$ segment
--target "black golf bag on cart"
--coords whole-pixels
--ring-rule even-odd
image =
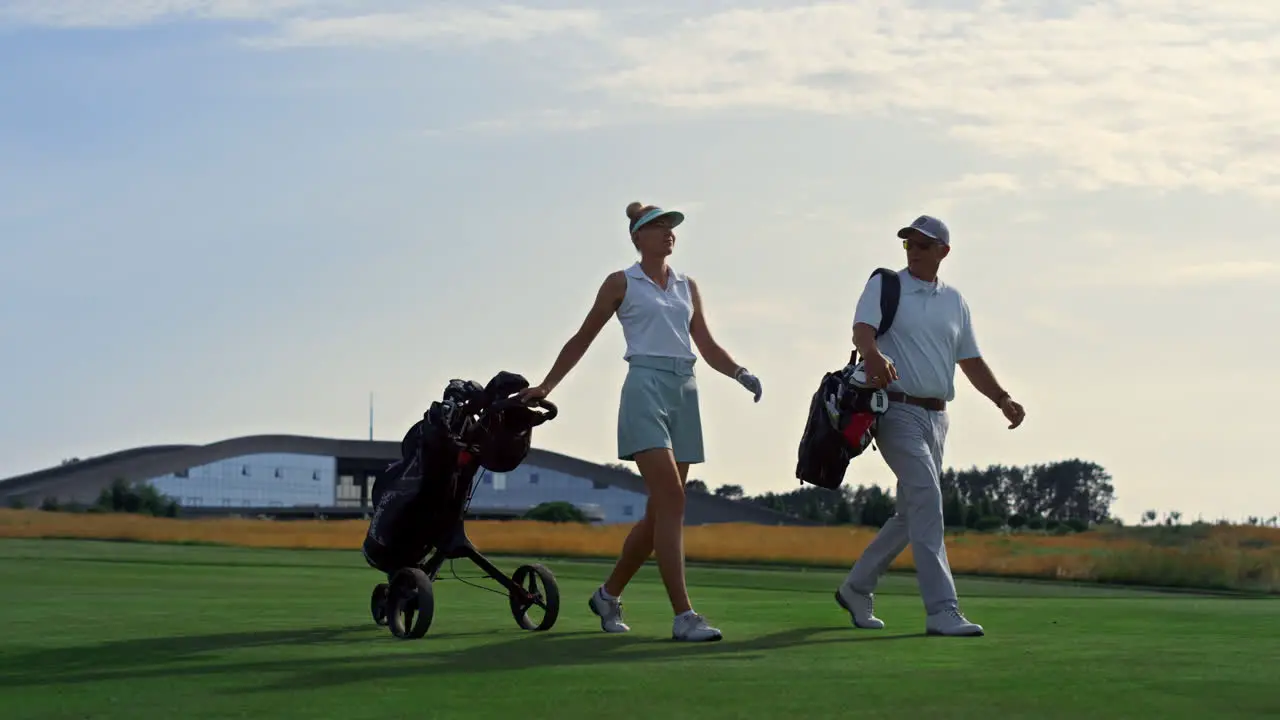
[[[410,640],[425,636],[435,613],[432,587],[445,560],[468,558],[506,589],[515,621],[526,630],[548,630],[557,620],[559,599],[554,575],[541,564],[522,565],[509,577],[482,556],[466,535],[463,522],[480,471],[509,472],[522,464],[531,446],[532,428],[556,417],[556,406],[543,399],[526,405],[515,394],[530,386],[524,377],[503,370],[482,387],[474,381],[451,380],[440,401],[433,401],[421,420],[408,429],[401,442],[401,458],[387,467],[375,485],[373,495],[374,510],[362,548],[367,564],[387,574],[387,581],[374,587],[370,607],[375,623],[388,626],[394,636]],[[536,606],[546,611],[541,623],[533,623],[527,613]]]

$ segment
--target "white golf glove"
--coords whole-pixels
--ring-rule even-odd
[[[752,374],[744,367],[740,367],[734,376],[735,380],[754,395],[754,402],[759,402],[762,394],[762,387],[758,378]]]

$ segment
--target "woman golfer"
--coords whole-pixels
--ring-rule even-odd
[[[675,246],[674,228],[684,220],[683,213],[633,202],[627,208],[630,237],[641,258],[627,270],[615,271],[604,280],[580,329],[566,342],[543,382],[523,392],[526,398],[546,397],[579,361],[612,315],[617,315],[624,333],[629,369],[621,390],[617,429],[618,459],[634,461],[647,487],[648,497],[644,517],[632,528],[610,577],[590,598],[589,605],[606,632],[627,632],[630,628],[623,622],[621,596],[625,587],[653,551],[674,612],[673,639],[689,641],[720,641],[722,633],[693,611],[685,583],[683,532],[686,481],[690,464],[705,461],[695,370],[694,344],[711,368],[736,380],[760,401],[761,383],[716,343],[707,327],[698,287],[693,279],[668,267],[666,260]]]

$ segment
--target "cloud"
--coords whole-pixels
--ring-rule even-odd
[[[273,48],[335,46],[384,47],[388,45],[408,45],[425,44],[447,39],[467,43],[526,41],[534,37],[563,33],[585,33],[596,29],[600,22],[598,12],[591,10],[573,10],[535,9],[516,6],[502,6],[491,10],[455,8],[406,12],[394,12],[320,18],[291,18],[284,20],[273,35],[251,41],[254,45]]]
[[[1088,286],[1178,288],[1240,282],[1272,282],[1280,280],[1280,262],[1258,259],[1236,260],[1173,260],[1161,263],[1150,259],[1131,258],[1123,256],[1110,258],[1106,264],[1094,264],[1087,267],[1061,268],[1056,275],[1059,281],[1071,286]]]
[[[245,40],[248,45],[263,48],[288,48],[330,46],[384,47],[388,45],[430,44],[445,40],[469,42],[519,41],[559,32],[586,32],[595,29],[601,19],[595,10],[540,9],[511,5],[477,7],[478,3],[455,3],[417,4],[407,11],[400,0],[173,0],[0,0],[0,26],[63,28],[129,28],[173,22],[216,21],[251,21],[269,24],[268,33]]]
[[[1095,334],[1090,325],[1065,308],[1051,306],[1043,304],[1032,304],[1022,308],[1020,312],[1023,318],[1030,324],[1053,331],[1078,341],[1091,339]]]
[[[1280,263],[1254,260],[1252,261],[1224,261],[1181,265],[1166,269],[1158,276],[1163,283],[1174,285],[1204,284],[1265,278],[1270,279],[1280,278]]]
[[[567,62],[555,75],[554,90],[604,95],[588,115],[547,110],[541,117],[500,119],[471,130],[585,129],[650,115],[667,121],[696,114],[757,109],[852,117],[892,117],[985,151],[1020,172],[976,172],[941,193],[946,202],[973,191],[1063,187],[1091,191],[1117,187],[1245,193],[1272,199],[1280,194],[1280,93],[1267,92],[1280,65],[1280,4],[1242,0],[1107,0],[1095,3],[992,0],[870,0],[860,3],[805,3],[762,0],[753,8],[681,11],[671,2],[648,8],[530,7],[487,2],[414,4],[405,0],[0,0],[0,26],[117,27],[196,20],[254,22],[264,27],[245,44],[261,49],[351,46],[364,48],[522,42],[537,38],[608,39],[604,42],[544,42],[539,60]]]
[[[950,213],[958,207],[974,198],[991,198],[1023,193],[1027,190],[1022,180],[1014,174],[999,172],[969,173],[943,184],[929,204],[930,208],[939,213]],[[1024,223],[1035,218],[1024,210],[1016,220]]]
[[[786,326],[795,324],[802,315],[802,308],[792,303],[782,302],[771,299],[752,299],[727,300],[707,309],[708,316],[713,314],[725,325],[757,326],[761,324],[781,325]]]
[[[0,5],[0,25],[61,28],[124,28],[180,20],[268,20],[292,11],[317,10],[351,4],[322,0],[9,0]]]
[[[1007,173],[970,173],[946,184],[944,190],[952,193],[965,194],[976,192],[987,192],[991,191],[1013,193],[1019,192],[1023,189],[1021,181],[1014,175]]]
[[[607,117],[598,109],[573,110],[562,108],[550,108],[534,111],[524,112],[502,117],[481,119],[450,127],[433,127],[425,130],[424,135],[431,137],[460,133],[472,134],[509,135],[533,132],[558,132],[590,130],[607,124]]]
[[[629,99],[644,98],[665,108],[687,110],[764,108],[833,115],[899,115],[941,127],[952,137],[1007,159],[1052,160],[1054,169],[1043,180],[1085,189],[1120,186],[1172,189],[1188,187],[1269,195],[1280,189],[1280,93],[1266,93],[1280,65],[1280,4],[1224,0],[1114,0],[1105,3],[1060,5],[1052,14],[1041,4],[979,0],[965,8],[925,7],[908,0],[876,0],[857,4],[818,4],[770,9],[737,9],[691,18],[662,29],[661,52],[654,52],[656,37],[622,37],[616,45],[623,64],[590,78],[589,87]]]

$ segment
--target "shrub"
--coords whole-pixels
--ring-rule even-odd
[[[589,519],[579,508],[571,503],[562,501],[551,501],[542,503],[532,508],[524,514],[523,519],[536,521],[560,523],[571,522],[588,523]]]
[[[1065,521],[1064,525],[1074,532],[1083,532],[1088,530],[1088,523],[1082,519],[1076,518],[1072,518]]]
[[[100,511],[151,515],[159,517],[177,517],[178,505],[176,501],[162,494],[153,486],[148,483],[136,483],[131,485],[118,477],[109,488],[102,489],[95,506]]]
[[[979,518],[975,525],[975,529],[981,532],[988,532],[1002,528],[1005,523],[999,516],[987,515]]]

